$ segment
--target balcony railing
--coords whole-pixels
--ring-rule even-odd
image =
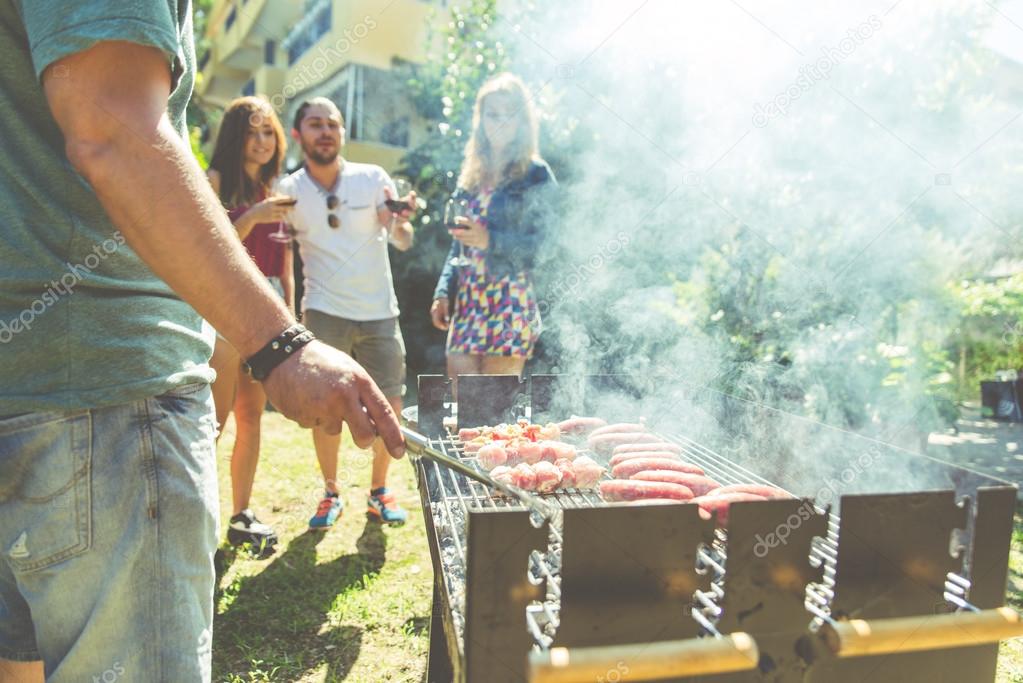
[[[332,24],[332,0],[315,0],[307,3],[307,12],[285,39],[283,44],[288,56],[289,67],[299,60],[319,39],[330,31]]]

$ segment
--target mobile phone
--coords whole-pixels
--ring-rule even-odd
[[[297,204],[298,198],[287,197],[276,200],[276,204],[283,206],[293,206]]]

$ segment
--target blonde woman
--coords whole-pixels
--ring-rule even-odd
[[[532,278],[556,184],[552,171],[538,154],[538,126],[526,87],[518,77],[505,72],[488,80],[478,92],[473,113],[473,130],[466,147],[455,198],[466,202],[464,213],[454,220],[458,227],[448,228],[454,242],[435,291],[430,313],[434,326],[447,332],[447,369],[449,378],[467,374],[521,374],[540,333],[540,320]]]

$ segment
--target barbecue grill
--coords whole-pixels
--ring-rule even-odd
[[[768,457],[762,449],[783,447],[766,439],[724,455],[713,447],[726,430],[712,420],[690,420],[685,435],[665,420],[651,426],[720,483],[764,483],[812,497],[732,504],[726,532],[700,517],[696,505],[622,505],[605,503],[595,491],[569,489],[541,496],[555,512],[545,519],[477,482],[423,458],[415,464],[435,572],[428,682],[608,681],[661,680],[703,682],[994,681],[999,640],[1021,633],[1018,616],[1003,606],[1017,487],[1002,481],[831,428],[776,414],[772,434],[788,434],[788,443],[818,443],[835,458],[811,450]],[[456,415],[459,426],[495,424],[528,415],[535,423],[582,413],[606,400],[614,378],[460,376],[458,403],[454,406],[446,377],[419,376],[419,404],[402,413],[406,423],[428,437],[433,448],[471,463],[449,424]],[[674,412],[692,415],[700,402],[690,396]],[[851,476],[847,453],[859,453],[862,469]],[[896,473],[912,483],[898,488]]]

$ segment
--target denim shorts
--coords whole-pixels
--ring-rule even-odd
[[[213,578],[213,557],[218,537],[218,496],[214,448],[215,420],[211,393],[207,384],[191,384],[153,398],[109,408],[68,412],[29,413],[0,419],[0,658],[17,661],[43,660],[48,683],[111,680],[210,681]]]

